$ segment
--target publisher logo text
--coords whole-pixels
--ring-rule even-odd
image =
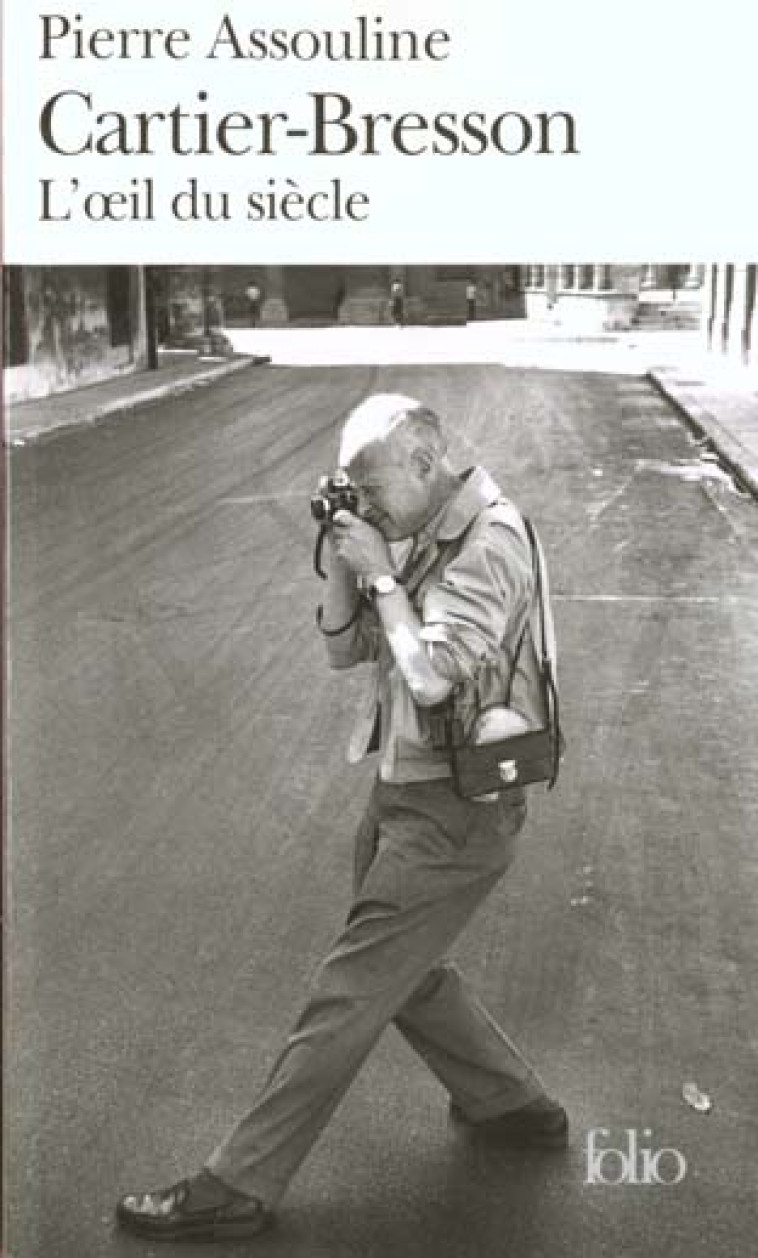
[[[587,1132],[585,1183],[589,1185],[635,1185],[644,1186],[659,1185],[672,1186],[680,1183],[686,1177],[687,1165],[684,1155],[674,1147],[654,1148],[650,1142],[653,1134],[651,1129],[646,1127],[640,1133],[634,1128],[624,1129],[614,1144],[610,1143],[612,1136],[610,1128],[597,1127]]]

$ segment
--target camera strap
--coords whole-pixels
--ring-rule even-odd
[[[541,547],[529,517],[521,516],[529,545],[534,583],[531,603],[510,664],[505,700],[482,706],[477,685],[475,691],[476,715],[468,730],[464,731],[461,720],[457,716],[457,687],[445,701],[429,711],[432,738],[436,745],[443,746],[450,752],[469,743],[477,720],[488,709],[510,706],[512,686],[528,628],[529,628],[538,660],[539,682],[546,719],[546,728],[552,732],[553,764],[549,790],[555,783],[558,776],[560,755],[565,745],[560,726],[559,699],[556,674],[556,654],[554,633],[546,588],[547,580]]]
[[[555,640],[551,613],[547,602],[546,581],[542,551],[530,520],[524,515],[524,523],[531,549],[533,568],[535,575],[535,596],[534,601],[539,620],[539,646],[539,668],[548,728],[553,732],[553,759],[552,776],[547,786],[551,790],[558,778],[560,757],[564,744],[560,723],[559,695],[557,682]]]
[[[357,623],[362,613],[363,608],[362,606],[366,601],[362,594],[359,598],[354,611],[349,620],[337,629],[328,629],[324,627],[323,622],[324,609],[322,604],[319,604],[316,611],[316,623],[319,630],[324,637],[336,637],[346,632]]]

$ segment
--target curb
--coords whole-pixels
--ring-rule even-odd
[[[700,436],[706,437],[720,458],[744,490],[758,498],[758,461],[748,448],[688,391],[667,380],[664,371],[652,369],[647,372],[647,378],[663,397],[672,404],[689,426]]]
[[[270,363],[272,359],[267,355],[245,355],[218,366],[214,366],[182,379],[166,384],[158,384],[153,387],[103,403],[87,413],[55,424],[30,429],[12,436],[6,432],[2,442],[9,448],[41,443],[68,432],[87,428],[116,415],[136,410],[169,397],[175,397],[245,369]]]

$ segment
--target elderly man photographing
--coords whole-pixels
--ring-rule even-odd
[[[357,496],[356,510],[335,510],[326,530],[328,586],[320,623],[330,664],[337,669],[373,661],[375,692],[350,741],[350,760],[377,749],[380,769],[356,838],[354,899],[343,928],[313,980],[307,1002],[256,1103],[197,1174],[171,1187],[121,1198],[116,1213],[122,1227],[155,1239],[214,1239],[255,1235],[271,1223],[273,1209],[383,1030],[392,1021],[449,1092],[452,1114],[488,1139],[525,1145],[563,1147],[569,1130],[566,1113],[446,958],[449,949],[478,906],[509,866],[527,812],[523,788],[469,800],[454,791],[448,750],[435,735],[435,715],[453,690],[464,708],[518,711],[527,726],[541,720],[537,659],[530,618],[535,593],[532,549],[522,518],[483,468],[454,472],[439,418],[415,400],[399,395],[375,395],[354,409],[343,429],[339,460]]]

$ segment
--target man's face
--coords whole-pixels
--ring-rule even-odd
[[[358,515],[380,531],[387,541],[397,541],[412,536],[424,525],[433,513],[433,464],[412,454],[402,443],[390,439],[367,446],[358,453],[346,469],[359,494]]]

